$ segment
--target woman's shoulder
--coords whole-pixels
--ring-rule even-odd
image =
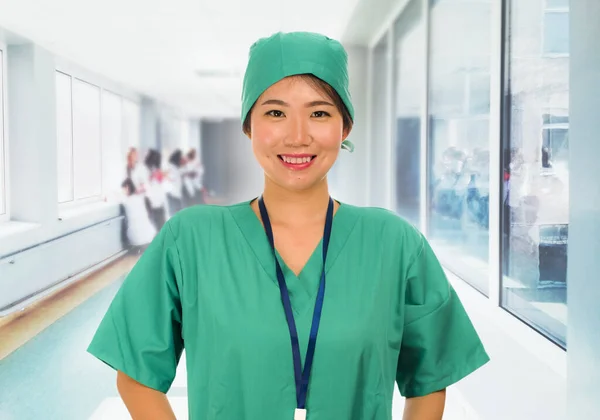
[[[358,216],[360,221],[365,224],[376,225],[383,225],[390,228],[417,233],[419,232],[416,226],[398,214],[389,209],[377,207],[367,207],[355,206],[344,204],[347,207]]]
[[[425,240],[419,229],[412,223],[400,215],[388,209],[377,207],[369,207],[347,206],[347,210],[353,212],[356,216],[357,223],[360,227],[359,229],[361,240],[367,242],[372,241],[378,243],[385,243],[389,246],[398,246],[404,249],[416,249],[420,248]]]

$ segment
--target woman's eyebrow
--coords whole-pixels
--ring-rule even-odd
[[[317,101],[312,101],[305,104],[305,107],[323,106],[330,106],[334,107],[335,105],[327,101],[319,100],[315,100]],[[289,107],[290,105],[284,101],[277,99],[269,99],[262,103],[261,105],[277,105]]]
[[[316,100],[318,101],[312,101],[304,105],[308,108],[309,107],[320,106],[324,105],[326,106],[330,106],[334,107],[335,105],[329,102],[321,100]]]
[[[262,103],[262,105],[269,105],[269,104],[285,106],[289,106],[290,105],[281,100],[275,99],[270,99]]]

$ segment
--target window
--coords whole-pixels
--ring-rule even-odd
[[[4,104],[4,71],[3,50],[0,49],[0,220],[2,220],[7,213],[7,190],[6,185],[7,171],[7,167],[6,163],[8,159],[6,155],[4,140],[4,111],[5,113]]]
[[[100,132],[100,88],[62,73],[56,72],[56,79],[57,123],[58,197],[59,204],[95,198],[99,198],[102,192],[102,154]]]
[[[509,111],[506,116],[508,129],[503,140],[504,197],[502,223],[502,276],[501,302],[503,307],[562,346],[566,346],[567,308],[566,304],[567,260],[569,205],[569,163],[568,159],[569,105],[569,56],[547,58],[544,54],[524,55],[519,53],[528,45],[540,44],[538,37],[544,37],[544,52],[548,52],[548,33],[552,32],[555,39],[568,39],[568,25],[548,25],[547,9],[543,17],[532,14],[525,1],[511,0],[510,5],[509,32],[506,61],[510,96],[506,98]],[[546,0],[547,8],[568,7],[568,1]],[[544,34],[523,29],[537,26],[544,19]]]
[[[469,1],[453,2],[441,1],[431,8],[429,74],[429,90],[428,209],[428,236],[444,265],[485,294],[488,295],[489,201],[489,164],[490,68],[492,12],[490,3]]]
[[[546,0],[546,8],[544,12],[543,29],[543,50],[545,55],[564,55],[569,53],[569,0]]]
[[[550,114],[544,114],[543,119],[542,134],[543,138],[542,147],[542,168],[552,171],[555,164],[561,164],[568,163],[569,141],[568,135],[569,133],[569,123],[568,110],[563,110],[562,113],[565,116],[561,116]]]
[[[395,76],[396,80],[395,105],[395,189],[396,209],[399,214],[417,226],[420,221],[421,164],[420,160],[421,146],[421,118],[424,86],[425,80],[425,35],[422,14],[422,3],[418,0],[411,0],[394,25],[395,47]]]
[[[390,90],[390,83],[388,75],[388,71],[390,60],[388,37],[387,32],[374,48],[371,63],[371,79],[372,83],[371,96],[372,111],[370,116],[371,122],[371,126],[370,163],[369,161],[371,182],[370,185],[370,195],[369,200],[371,205],[385,207],[388,194],[385,179],[388,175],[384,172],[385,162],[388,157],[387,149],[386,145],[389,139],[388,120],[388,93]]]

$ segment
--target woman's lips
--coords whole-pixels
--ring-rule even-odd
[[[316,155],[304,154],[281,154],[283,155],[278,155],[278,157],[284,166],[289,169],[296,170],[304,170],[308,168],[313,164],[316,159]]]

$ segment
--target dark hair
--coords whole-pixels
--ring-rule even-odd
[[[196,155],[196,150],[194,149],[190,149],[187,154],[188,159],[192,160],[195,159]]]
[[[134,194],[136,193],[136,189],[135,185],[131,179],[132,178],[126,178],[121,185],[122,188],[126,188],[128,189],[130,194]]]
[[[145,164],[148,169],[152,170],[156,169],[160,169],[161,167],[162,158],[161,153],[156,150],[152,149],[150,149],[145,159]]]
[[[334,103],[334,104],[342,116],[343,122],[343,127],[345,131],[350,131],[353,125],[353,120],[348,110],[337,91],[326,82],[311,74],[303,74],[292,77],[298,77],[310,84],[317,90],[329,97]],[[254,104],[249,111],[243,123],[243,133],[250,134],[251,116],[254,106]]]
[[[177,149],[170,155],[169,162],[172,164],[180,168],[183,155],[182,157],[182,151],[179,149]]]

